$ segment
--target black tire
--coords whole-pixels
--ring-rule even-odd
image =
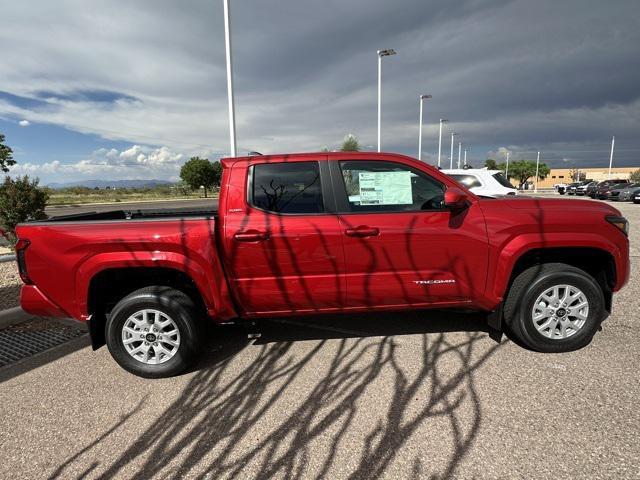
[[[566,264],[558,263],[549,263],[532,267],[519,274],[513,282],[507,296],[504,307],[504,318],[509,332],[523,345],[533,350],[541,352],[564,352],[576,350],[587,345],[595,334],[606,315],[604,296],[601,287],[591,276],[584,271]],[[532,315],[533,306],[538,296],[551,287],[563,284],[571,285],[581,290],[585,295],[589,305],[589,310],[586,321],[582,327],[573,335],[560,339],[551,339],[540,333],[535,327]]]
[[[179,374],[193,364],[199,354],[201,338],[200,329],[203,322],[194,303],[191,298],[182,292],[165,286],[153,286],[137,290],[123,299],[114,307],[106,323],[106,343],[113,358],[121,367],[135,375],[146,378],[164,378]],[[162,363],[156,364],[147,364],[133,357],[125,348],[122,338],[122,331],[125,323],[129,317],[139,311],[145,309],[151,309],[160,311],[172,319],[177,326],[180,336],[180,344],[172,357]]]

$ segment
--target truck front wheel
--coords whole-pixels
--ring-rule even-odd
[[[114,308],[109,316],[106,326],[106,342],[111,355],[122,368],[136,375],[147,378],[162,378],[179,374],[191,365],[197,356],[201,337],[198,332],[199,320],[197,310],[191,298],[182,292],[168,287],[154,286],[137,290],[120,301]]]
[[[524,345],[534,350],[542,352],[564,352],[578,349],[588,344],[598,329],[606,314],[603,292],[597,282],[588,273],[569,265],[558,263],[550,263],[531,267],[518,275],[513,282],[504,307],[504,317],[510,332]]]

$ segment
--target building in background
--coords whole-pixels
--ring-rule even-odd
[[[538,189],[549,189],[558,184],[563,183],[567,184],[576,181],[572,178],[572,174],[576,175],[579,172],[581,179],[586,179],[596,181],[608,180],[608,166],[604,167],[586,168],[574,168],[551,169],[549,175],[543,180],[538,180]],[[616,167],[611,169],[611,179],[628,179],[632,173],[640,168],[640,167]],[[510,178],[511,183],[517,186],[517,179]],[[534,183],[534,178],[532,176],[529,180],[531,187]]]

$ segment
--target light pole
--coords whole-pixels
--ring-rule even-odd
[[[467,150],[465,147],[464,152],[464,166],[468,165],[467,164]]]
[[[453,156],[454,140],[454,136],[457,136],[458,134],[454,132],[451,135],[451,142],[450,161],[450,169],[453,169]]]
[[[506,163],[505,176],[507,179],[508,181],[508,175],[509,159],[510,153],[511,152],[507,151],[506,158]]]
[[[439,122],[439,133],[438,154],[438,161],[437,166],[440,167],[441,163],[441,156],[442,136],[442,129],[443,123],[448,122],[447,118],[446,120],[441,118]]]
[[[382,57],[387,56],[395,55],[396,54],[395,50],[391,49],[387,49],[383,50],[377,50],[378,62],[378,109],[377,122],[378,126],[377,131],[377,149],[379,153],[381,150],[381,107],[382,87],[381,83],[382,79]]]
[[[418,159],[421,160],[422,150],[422,144],[423,122],[423,101],[427,99],[431,99],[433,97],[430,95],[420,95],[419,100],[420,105],[419,106],[419,131],[418,154]]]
[[[610,160],[608,174],[608,179],[612,178],[611,177],[611,174],[613,157],[615,140],[615,136],[613,136],[612,139],[611,145]]]
[[[539,169],[540,153],[538,150],[537,155],[536,165],[535,184],[534,193],[537,193],[538,179]]]
[[[232,69],[231,46],[230,15],[229,4],[229,0],[223,0],[224,12],[225,42],[226,69],[227,75],[228,104],[229,120],[230,142],[230,152],[232,157],[237,156],[236,145],[235,118],[235,109],[233,89],[233,74]]]
[[[458,159],[457,168],[460,169],[461,165],[461,142],[459,142],[458,147]]]

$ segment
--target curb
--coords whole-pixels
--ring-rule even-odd
[[[0,312],[0,328],[4,328],[13,325],[23,323],[35,317],[34,316],[25,312],[19,307],[16,307],[1,311]]]
[[[15,254],[9,254],[7,255],[0,255],[0,263],[11,262],[16,260],[16,258]]]

